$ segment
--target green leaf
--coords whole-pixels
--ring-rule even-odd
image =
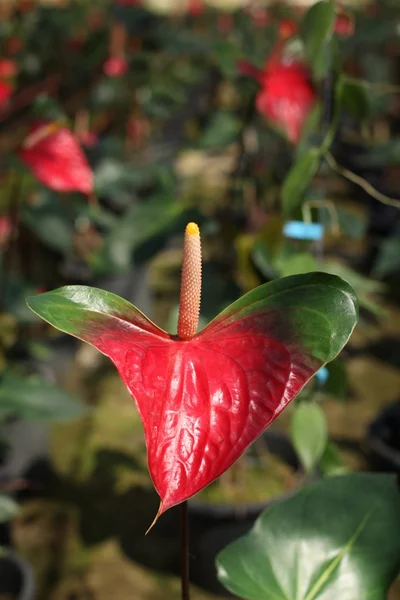
[[[381,245],[373,270],[374,275],[380,277],[392,274],[398,273],[400,269],[400,225],[393,236],[384,240]]]
[[[400,497],[395,476],[360,473],[327,478],[305,487],[289,498],[267,508],[248,534],[232,543],[217,556],[218,577],[226,588],[245,600],[385,600],[390,586],[400,570]]]
[[[14,517],[18,512],[19,508],[17,503],[11,498],[5,495],[1,494],[0,497],[0,523],[4,523],[8,521]]]
[[[87,411],[86,407],[78,402],[69,394],[57,386],[48,382],[37,376],[24,376],[6,372],[0,380],[0,419],[17,414],[22,419],[30,420],[51,421],[61,421],[82,417]]]
[[[301,36],[304,44],[304,48],[306,56],[315,76],[319,78],[324,76],[331,65],[328,49],[329,43],[332,38],[335,19],[335,3],[331,0],[323,0],[311,6],[304,17],[301,28]]]
[[[321,158],[321,149],[313,147],[301,155],[296,161],[290,170],[284,181],[282,188],[282,204],[284,213],[288,215],[301,205],[305,194],[314,176],[317,172]]]
[[[361,82],[359,82],[355,79],[347,78],[344,76],[339,80],[338,84],[340,88],[338,95],[338,99],[340,102],[342,107],[354,118],[360,121],[366,120],[370,112],[370,104],[369,99],[365,85]]]
[[[325,449],[320,461],[319,466],[321,470],[324,475],[333,476],[342,475],[349,472],[349,469],[344,463],[337,447],[334,443],[328,442]]]
[[[105,239],[104,244],[100,252],[89,259],[91,267],[98,273],[113,271],[123,272],[131,266],[133,253],[136,248],[148,240],[167,231],[176,221],[184,209],[173,197],[160,197],[156,196],[145,201],[137,202],[129,208],[110,230]]]
[[[324,412],[320,406],[313,402],[302,402],[296,406],[292,417],[291,428],[291,438],[295,449],[301,461],[303,468],[308,473],[312,471],[318,463],[324,452],[328,438],[328,433],[326,417]]]
[[[202,137],[199,142],[201,147],[209,150],[222,148],[235,141],[242,127],[241,121],[230,111],[218,111],[213,117]]]
[[[315,271],[317,270],[317,262],[314,256],[307,252],[301,252],[292,256],[286,257],[280,261],[279,265],[280,267],[282,277]]]

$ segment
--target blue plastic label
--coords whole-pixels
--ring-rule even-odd
[[[326,367],[322,367],[321,369],[317,371],[315,375],[318,381],[321,385],[324,385],[326,382],[329,376],[329,372],[327,368]]]
[[[319,240],[323,237],[324,229],[323,225],[318,223],[306,223],[302,221],[290,221],[284,224],[283,231],[284,236],[290,238],[294,239],[315,241]]]

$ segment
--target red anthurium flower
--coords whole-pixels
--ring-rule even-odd
[[[93,192],[94,180],[92,171],[83,152],[78,139],[67,127],[54,122],[42,121],[32,126],[29,134],[24,141],[19,151],[19,157],[24,163],[43,184],[56,191],[65,192],[77,191],[90,196]]]
[[[0,109],[4,107],[6,105],[10,98],[13,92],[13,85],[9,82],[2,79],[0,79]]]
[[[355,30],[355,26],[354,19],[349,13],[344,13],[344,12],[337,15],[335,21],[334,30],[337,35],[342,38],[348,38],[353,36]]]
[[[289,61],[285,62],[274,51],[263,70],[258,69],[246,61],[238,61],[238,68],[240,72],[257,80],[260,84],[261,88],[256,98],[256,104],[258,111],[262,114],[273,124],[282,130],[292,143],[296,143],[300,136],[303,125],[311,109],[315,103],[317,96],[310,79],[308,71],[304,65],[297,61]]]
[[[282,63],[269,67],[262,77],[262,87],[256,98],[257,110],[271,122],[283,130],[289,140],[295,144],[299,138],[305,121],[316,100],[316,93],[309,77],[308,72],[302,64],[294,62],[287,64]]]
[[[129,67],[128,63],[126,59],[122,57],[109,57],[105,62],[103,66],[103,70],[105,74],[109,77],[118,77],[123,75],[127,72]]]
[[[296,35],[298,31],[298,27],[297,23],[290,19],[284,19],[279,22],[278,28],[278,34],[280,39],[285,40],[289,39],[295,35]]]
[[[323,364],[333,359],[347,341],[357,321],[357,302],[352,288],[338,277],[322,273],[313,273],[285,278],[256,288],[228,307],[196,335],[199,315],[201,279],[201,253],[198,226],[190,222],[185,233],[178,335],[171,335],[160,329],[128,302],[108,292],[82,286],[70,286],[27,299],[31,309],[57,328],[91,344],[112,359],[136,403],[144,426],[150,474],[161,500],[159,514],[197,493],[225,471],[281,412]]]
[[[15,77],[18,71],[17,63],[13,60],[4,58],[5,59],[0,59],[0,78],[4,78],[7,79]]]
[[[188,0],[187,10],[188,14],[189,14],[193,16],[198,16],[203,13],[205,8],[204,5],[204,0]]]

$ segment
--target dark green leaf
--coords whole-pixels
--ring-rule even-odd
[[[400,496],[395,476],[359,473],[327,478],[303,488],[291,497],[268,508],[257,521],[250,533],[231,544],[217,556],[218,578],[231,592],[247,600],[362,600],[386,600],[388,589],[400,570]]]
[[[205,149],[216,149],[221,148],[235,141],[241,129],[242,125],[241,121],[232,113],[228,111],[219,111],[212,119],[199,142],[201,147]]]
[[[65,391],[55,385],[48,382],[37,376],[24,376],[11,373],[5,373],[0,382],[0,418],[2,419],[10,415],[17,415],[23,419],[30,420],[59,421],[77,418],[83,415],[86,411],[85,406],[79,403]]]
[[[313,147],[299,157],[290,170],[284,181],[282,188],[282,204],[285,214],[288,215],[294,211],[302,202],[305,194],[312,180],[318,169],[321,158],[321,152],[319,148]]]
[[[354,118],[360,121],[364,120],[368,117],[370,110],[369,98],[368,96],[367,89],[363,83],[353,79],[343,77],[338,83],[340,90],[338,96],[340,99],[341,106]]]
[[[324,412],[320,406],[313,402],[302,402],[296,406],[292,417],[291,428],[291,436],[292,442],[304,469],[308,473],[312,471],[318,463],[324,452],[328,438],[327,422]]]
[[[318,77],[323,77],[330,66],[330,54],[328,50],[329,43],[332,37],[335,18],[335,3],[331,0],[323,0],[311,6],[304,17],[301,28],[301,35],[304,45],[305,53],[314,73]]]

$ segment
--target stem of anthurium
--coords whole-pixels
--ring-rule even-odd
[[[189,569],[189,533],[188,510],[188,502],[184,501],[180,506],[181,514],[181,600],[190,600],[190,592]]]
[[[189,223],[186,227],[184,241],[180,298],[178,325],[178,337],[183,340],[189,340],[196,334],[198,326],[199,318],[201,294],[201,244],[199,227],[194,223]]]

